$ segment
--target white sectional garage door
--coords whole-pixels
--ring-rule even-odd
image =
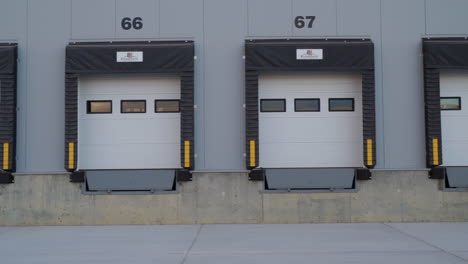
[[[362,93],[361,76],[356,74],[316,73],[298,74],[264,75],[259,77],[259,103],[260,107],[259,120],[259,166],[266,168],[315,167],[362,167],[363,162],[362,153]],[[280,109],[282,103],[271,99],[277,99],[285,101],[285,112],[275,112]],[[354,107],[350,107],[353,101]],[[262,100],[264,105],[262,110]]]
[[[79,77],[78,112],[78,169],[139,169],[180,168],[180,113],[172,111],[160,112],[155,112],[155,100],[175,100],[168,102],[176,104],[180,98],[180,80],[176,77],[157,77],[145,75],[111,75],[107,76]],[[131,113],[121,113],[126,111]]]
[[[468,72],[441,72],[440,77],[441,115],[442,148],[443,160],[443,166],[468,166],[468,157],[467,153],[468,149],[468,111],[466,103],[468,99]]]

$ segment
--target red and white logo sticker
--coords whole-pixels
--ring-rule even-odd
[[[143,52],[141,51],[120,51],[122,52],[117,52],[116,57],[116,61],[119,62],[143,62]]]
[[[296,59],[299,60],[322,60],[323,58],[323,49],[296,49]]]

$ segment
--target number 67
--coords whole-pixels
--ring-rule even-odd
[[[316,17],[314,16],[305,16],[307,17],[301,16],[297,16],[294,21],[296,29],[297,28],[304,28],[305,24],[304,19],[310,20],[309,21],[307,27],[310,28],[312,28],[313,23]]]

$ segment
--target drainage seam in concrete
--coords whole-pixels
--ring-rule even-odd
[[[201,224],[190,246],[186,252],[181,262],[181,264],[187,263],[186,262],[187,258],[195,244],[199,236],[204,225],[205,224]]]
[[[414,239],[427,245],[445,253],[452,256],[456,257],[456,258],[468,263],[468,260],[444,249],[435,245],[432,244],[422,239],[410,234],[405,232],[402,230],[398,229],[398,228],[393,226],[386,223],[381,223],[384,225],[402,234]]]
[[[382,254],[391,253],[398,254],[421,253],[431,253],[438,252],[438,250],[430,250],[341,250],[337,251],[331,250],[303,250],[299,251],[287,250],[246,250],[228,250],[222,251],[218,250],[215,252],[208,250],[202,251],[198,250],[192,253],[191,252],[192,256],[204,256],[209,255],[213,257],[226,256],[236,256],[243,255],[241,256],[260,255],[292,255],[290,254],[299,255],[329,254],[341,255],[352,254],[361,254],[365,253],[370,254]]]

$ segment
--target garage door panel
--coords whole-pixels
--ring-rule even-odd
[[[261,167],[270,168],[301,167],[311,167],[310,164],[314,167],[356,167],[356,164],[362,164],[362,155],[356,153],[356,149],[362,148],[362,144],[358,141],[352,142],[320,142],[298,143],[278,143],[270,144],[260,142],[260,147],[262,150],[260,158]],[[273,154],[275,155],[266,155],[266,153]],[[344,143],[347,147],[343,147]]]
[[[79,168],[92,169],[132,169],[155,168],[177,168],[180,166],[174,166],[174,157],[178,157],[180,156],[180,144],[156,144],[144,143],[142,144],[122,144],[118,145],[112,144],[93,144],[79,145],[79,151],[84,154],[79,156],[78,164]],[[92,153],[92,155],[87,155],[84,153]],[[93,158],[99,155],[99,159]],[[146,153],[146,155],[141,155],[141,153]],[[178,162],[180,165],[180,158],[179,158]]]
[[[285,88],[291,94],[316,94],[321,96],[325,93],[331,92],[350,93],[359,92],[361,83],[360,76],[350,75],[339,76],[335,79],[327,74],[324,77],[317,74],[309,74],[305,76],[293,76],[294,78],[283,75],[275,76],[260,76],[259,79],[263,89],[259,90],[259,96],[260,98],[265,95],[284,95]],[[312,91],[309,87],[315,87]]]
[[[148,120],[150,119],[159,122],[159,120],[180,120],[180,113],[154,113],[154,104],[147,101],[146,106],[147,113],[120,113],[120,101],[111,100],[113,101],[113,109],[112,113],[106,114],[87,114],[85,109],[80,109],[81,118],[80,116],[79,121],[88,121],[95,120],[112,122],[116,122],[119,120],[130,120],[131,123],[133,119],[135,123],[139,120]],[[86,103],[82,104],[82,108],[86,108]],[[118,106],[114,107],[117,102]]]
[[[155,96],[161,97],[161,99],[180,99],[180,93],[174,92],[168,92],[162,91],[158,93],[151,92],[147,91],[138,91],[138,89],[133,90],[129,90],[125,92],[121,92],[117,93],[116,89],[109,87],[108,89],[100,91],[97,93],[93,93],[89,91],[84,91],[79,93],[83,96],[91,95],[91,98],[95,98],[96,96],[105,98],[109,98],[109,96],[113,96],[117,95],[119,96],[115,98],[123,98],[121,97],[132,99],[139,99],[134,95],[136,94],[140,95]]]
[[[144,75],[118,76],[116,75],[100,75],[96,76],[87,76],[81,77],[79,81],[80,91],[80,95],[85,95],[89,94],[94,95],[132,95],[139,94],[137,95],[148,94],[172,94],[178,98],[180,98],[180,78],[173,76],[158,76],[156,79],[154,76]],[[147,89],[147,86],[151,86],[151,89]]]
[[[462,122],[459,121],[462,120],[467,120],[464,122],[468,122],[468,115],[458,115],[454,116],[444,116],[444,117],[441,124],[442,126],[442,132],[443,138],[448,141],[453,140],[466,140],[467,138],[467,133],[466,126],[467,125]]]
[[[309,167],[362,167],[362,90],[360,76],[355,74],[329,73],[309,73],[305,74],[289,74],[267,75],[259,76],[259,100],[266,99],[286,99],[286,112],[259,112],[259,166],[267,168]],[[316,98],[320,100],[320,111],[312,112],[295,112],[295,99],[301,98]],[[329,112],[329,98],[352,98],[354,102],[354,111]]]
[[[274,118],[269,119],[265,118],[262,122],[262,128],[266,130],[261,133],[265,136],[261,140],[275,141],[304,142],[318,140],[334,140],[361,139],[361,121],[356,118],[343,118],[337,119],[317,118],[313,118],[301,120],[293,119],[279,121],[283,125],[278,125],[278,120]]]
[[[178,116],[169,118],[169,117],[154,118],[150,116],[161,115],[171,115],[173,114],[155,113],[151,113],[147,115],[143,114],[136,113],[122,114],[118,113],[115,117],[106,117],[106,115],[111,116],[110,114],[89,114],[90,118],[80,118],[79,121],[84,121],[89,122],[94,125],[98,125],[101,123],[105,123],[106,126],[127,126],[127,125],[119,123],[119,121],[124,120],[131,126],[140,126],[143,128],[147,128],[151,127],[158,128],[158,123],[167,125],[172,124],[177,124],[180,120],[180,114],[174,114]],[[146,122],[150,120],[155,122]]]
[[[443,142],[442,149],[444,156],[444,161],[443,165],[446,166],[467,166],[468,164],[468,140],[460,141],[462,140],[450,141],[449,142],[448,140]]]
[[[146,119],[141,117],[137,119],[122,119],[122,120],[114,119],[110,120],[106,119],[87,119],[87,127],[80,126],[79,133],[84,138],[86,138],[86,142],[94,143],[117,142],[135,142],[155,141],[160,142],[178,142],[180,138],[180,118],[174,118]],[[125,121],[124,123],[118,122],[123,120]],[[108,130],[112,127],[112,131]]]
[[[93,144],[113,144],[116,142],[120,142],[117,144],[129,144],[133,143],[137,144],[150,143],[178,143],[180,137],[176,133],[161,131],[154,131],[154,133],[149,132],[131,133],[123,134],[125,133],[108,134],[104,134],[96,133],[93,131],[79,131],[83,134],[83,138],[87,137],[90,139],[85,141],[86,143]],[[85,153],[82,154],[85,155]]]
[[[263,99],[266,98],[279,98],[284,95],[284,91],[287,90],[290,98],[321,98],[326,99],[331,96],[335,96],[332,94],[338,94],[343,97],[345,96],[352,97],[357,91],[343,91],[343,89],[339,87],[322,88],[321,90],[315,88],[314,91],[298,91],[292,86],[288,86],[284,86],[273,89],[269,89],[260,93],[259,94],[259,98]],[[307,86],[316,86],[316,84],[307,84]],[[328,97],[323,97],[324,93],[328,95]],[[351,82],[349,85],[353,85]]]
[[[180,80],[176,77],[137,75],[126,75],[122,76],[110,75],[108,76],[87,77],[80,79],[79,86],[78,153],[78,163],[79,169],[141,169],[180,168],[180,113],[155,113],[155,100],[180,98]],[[87,114],[87,101],[94,100],[112,100],[112,114]],[[146,104],[146,113],[121,113],[121,100],[144,100]]]
[[[264,74],[259,76],[259,80],[268,86],[275,87],[275,85],[288,84],[293,84],[297,83],[302,85],[303,84],[309,84],[313,83],[318,84],[326,84],[327,86],[331,84],[357,82],[361,81],[360,80],[359,74],[354,73],[350,73],[342,72],[344,73],[328,72],[310,72],[306,73],[294,73]],[[302,89],[306,91],[306,88],[302,88]],[[309,77],[313,77],[312,79]]]
[[[468,99],[468,72],[464,71],[454,71],[450,72],[441,72],[440,77],[440,97],[460,97],[461,103],[461,110],[441,110],[441,122],[442,144],[443,166],[468,166],[468,106],[466,103]]]

